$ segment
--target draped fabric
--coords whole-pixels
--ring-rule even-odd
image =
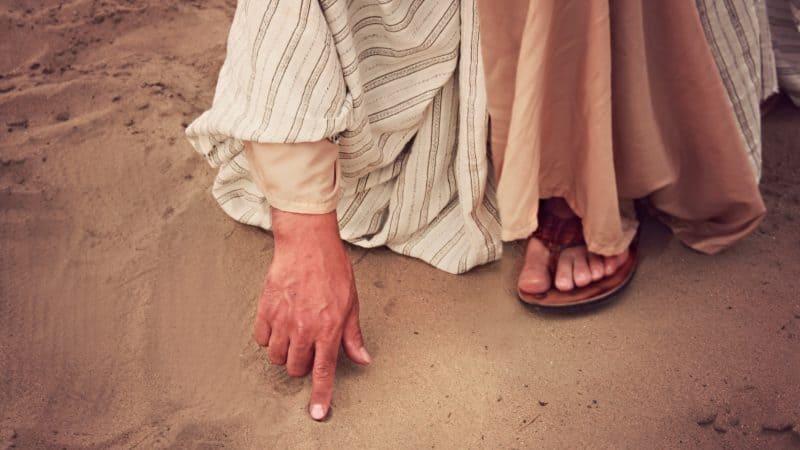
[[[270,206],[256,185],[243,150],[245,141],[264,143],[313,142],[336,137],[340,143],[337,172],[342,194],[337,210],[342,238],[362,247],[386,246],[399,253],[419,258],[443,270],[456,274],[500,257],[501,231],[486,151],[487,105],[479,38],[476,0],[239,0],[212,106],[186,129],[191,143],[218,170],[212,193],[225,212],[238,221],[266,229],[270,228]],[[679,3],[618,0],[585,2],[547,0],[491,2],[492,8],[509,10],[512,4],[583,6],[584,13],[596,14],[611,5],[613,11],[598,22],[585,22],[600,39],[590,43],[606,47],[598,53],[584,53],[561,38],[532,31],[522,45],[538,48],[569,48],[566,52],[527,53],[525,64],[574,67],[535,90],[530,105],[547,96],[562,110],[575,98],[579,104],[607,105],[608,112],[582,117],[593,127],[604,127],[607,140],[590,140],[591,133],[568,133],[573,119],[549,115],[550,125],[529,140],[553,139],[555,133],[565,132],[565,142],[586,143],[579,151],[585,154],[603,142],[618,141],[658,131],[654,154],[638,143],[618,154],[606,153],[598,165],[553,152],[552,164],[580,169],[569,173],[516,166],[516,175],[504,170],[502,182],[534,185],[541,172],[575,186],[600,177],[612,182],[622,173],[624,182],[608,191],[583,189],[579,196],[555,189],[549,195],[571,197],[571,206],[591,224],[587,237],[591,251],[604,254],[617,253],[629,243],[636,225],[625,199],[647,196],[658,201],[672,228],[686,243],[702,251],[717,252],[754,228],[764,212],[756,184],[761,162],[759,102],[776,89],[776,78],[763,0],[683,0]],[[585,70],[604,58],[625,69],[610,79],[615,95],[637,101],[625,103],[584,89],[576,77],[592,75]],[[535,229],[535,203],[541,195],[511,195],[504,200],[533,219],[505,239],[525,238]],[[608,53],[618,47],[616,28],[647,45],[649,54]],[[649,47],[669,49],[671,28],[691,52],[652,53]],[[501,99],[515,92],[513,81],[491,86],[491,98]],[[636,4],[646,13],[631,23],[616,9]],[[605,204],[592,203],[596,213],[587,215],[591,196],[606,195]],[[699,84],[680,84],[692,73],[705,73]],[[572,22],[556,32],[587,31]],[[698,199],[697,192],[706,194],[702,203],[680,203],[684,197]],[[666,171],[659,180],[652,177],[659,162]],[[716,174],[702,183],[690,174]],[[494,59],[488,67],[489,74],[503,66]],[[538,129],[524,117],[519,128]],[[670,138],[682,143],[679,148],[669,148]],[[494,38],[510,30],[495,30],[490,32]],[[717,190],[702,190],[710,183],[717,183]],[[561,142],[549,151],[561,152]]]
[[[764,0],[696,0],[697,9],[705,34],[707,43],[714,57],[719,73],[724,84],[739,125],[739,130],[748,150],[748,155],[756,178],[760,180],[762,159],[761,152],[761,102],[778,90],[777,77],[769,24]]]
[[[795,105],[800,106],[800,0],[767,0],[767,6],[778,75],[781,88],[790,96]]]
[[[398,253],[419,258],[443,270],[456,274],[499,258],[501,250],[499,220],[488,179],[488,161],[486,153],[486,98],[478,35],[477,12],[474,1],[372,0],[239,0],[234,17],[212,107],[190,125],[186,132],[195,149],[219,170],[211,192],[226,213],[238,221],[268,229],[270,225],[269,205],[254,183],[243,150],[243,140],[264,143],[313,142],[338,135],[341,199],[337,211],[342,238],[361,247],[387,246]]]
[[[753,231],[766,212],[756,182],[760,168],[759,99],[773,88],[767,78],[775,80],[762,53],[756,10],[751,0],[727,0],[713,3],[728,17],[705,19],[695,1],[603,0],[588,2],[572,0],[507,0],[501,9],[491,0],[479,1],[492,124],[492,154],[499,177],[498,198],[505,240],[525,239],[538,227],[537,214],[541,199],[563,197],[583,220],[583,229],[589,251],[604,255],[617,255],[629,246],[637,227],[631,200],[645,198],[684,243],[701,252],[716,253]],[[735,19],[739,13],[747,14],[748,22]],[[755,36],[737,37],[743,29]]]

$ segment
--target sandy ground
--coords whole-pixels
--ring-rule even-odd
[[[662,447],[795,448],[800,446],[800,204],[800,112],[783,100],[766,120],[764,194],[771,213],[756,234],[725,254],[710,258],[685,249],[656,223],[646,223],[640,271],[631,286],[612,304],[591,314],[552,315],[525,308],[511,293],[515,251],[510,246],[503,260],[458,278],[383,250],[351,249],[362,300],[362,322],[374,364],[366,370],[341,363],[332,419],[314,424],[305,414],[310,381],[291,379],[271,366],[251,338],[255,302],[272,249],[271,235],[228,219],[209,196],[213,172],[183,139],[183,126],[210,104],[234,0],[74,0],[5,0],[0,7],[0,338],[0,447],[137,448],[394,447]]]

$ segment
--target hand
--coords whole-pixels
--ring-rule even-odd
[[[312,389],[309,412],[313,419],[322,420],[328,413],[331,401],[339,348],[341,344],[351,360],[362,365],[370,364],[370,357],[364,347],[359,322],[359,306],[352,266],[340,237],[335,212],[317,215],[298,214],[272,209],[272,215],[275,249],[274,255],[257,308],[255,328],[255,338],[258,344],[267,348],[268,357],[273,364],[285,365],[289,376],[300,377],[312,372]]]

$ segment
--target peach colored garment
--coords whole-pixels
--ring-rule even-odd
[[[336,210],[340,195],[337,172],[338,147],[327,140],[313,143],[281,144],[266,144],[254,142],[244,142],[244,150],[254,181],[272,207],[289,212],[311,214],[322,214]]]
[[[694,1],[590,0],[506,0],[500,8],[497,2],[482,0],[479,4],[492,130],[492,153],[499,181],[498,196],[504,240],[526,239],[536,228],[539,199],[563,196],[584,222],[584,232],[590,251],[605,255],[620,254],[630,243],[636,228],[629,200],[647,197],[682,241],[698,250],[714,254],[755,229],[765,211],[732,108],[704,35]]]

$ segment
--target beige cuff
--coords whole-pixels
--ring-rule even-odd
[[[328,141],[322,141],[311,143],[279,144],[266,144],[254,142],[245,142],[245,155],[248,161],[253,179],[266,198],[270,206],[288,212],[308,214],[324,214],[335,210],[340,199],[338,160],[338,146]]]

